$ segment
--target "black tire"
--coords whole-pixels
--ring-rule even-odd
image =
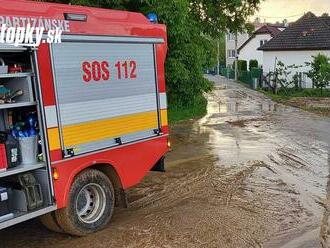
[[[40,222],[48,229],[51,231],[59,233],[64,233],[64,232],[58,224],[56,219],[55,214],[56,213],[52,212],[45,215],[39,217]]]
[[[68,206],[66,208],[60,209],[55,212],[57,222],[61,228],[67,233],[76,236],[84,236],[102,229],[108,224],[114,212],[115,200],[114,188],[108,177],[103,173],[97,170],[91,169],[87,169],[79,174],[75,179],[70,189]],[[87,198],[91,200],[98,198],[100,203],[102,197],[103,201],[102,204],[98,204],[94,203],[94,210],[89,211],[81,211],[86,214],[86,216],[80,213],[80,205],[83,205],[82,210],[93,204],[88,202]],[[101,195],[97,197],[93,196],[92,191],[87,187],[92,187],[101,192],[96,192],[95,195]],[[96,215],[95,220],[91,220],[87,222],[87,216],[94,214]],[[103,206],[101,208],[97,205]],[[97,209],[101,209],[98,212]]]

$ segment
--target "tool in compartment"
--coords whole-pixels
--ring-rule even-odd
[[[8,201],[9,201],[9,196],[7,188],[1,187],[0,188],[0,222],[2,222],[10,219],[14,217],[13,213],[10,213]]]
[[[5,144],[0,144],[0,172],[5,171],[7,170],[8,166],[7,156],[6,152],[6,148]]]
[[[7,168],[11,168],[15,167],[19,165],[21,161],[19,147],[19,143],[12,135],[7,132],[0,131],[0,145],[3,145],[4,147],[7,163]]]
[[[41,186],[37,181],[33,174],[31,173],[24,173],[26,174],[21,174],[16,177],[16,179],[21,188],[21,189],[24,193],[26,197],[27,209],[30,211],[42,207],[43,203],[43,196],[41,188]]]
[[[7,74],[8,72],[8,67],[5,63],[5,62],[1,57],[0,59],[0,74]]]
[[[23,90],[17,90],[13,92],[6,88],[2,85],[0,85],[0,104],[11,103],[15,103],[14,98],[16,98],[23,95],[24,94]]]
[[[37,180],[35,176],[32,173],[28,172],[22,174],[16,175],[5,179],[1,184],[1,186],[8,188],[12,191],[14,201],[11,205],[12,208],[21,211],[32,211],[42,207],[44,202],[43,194],[40,183]]]
[[[15,64],[11,65],[8,67],[9,73],[19,73],[23,72],[23,66],[18,64]]]

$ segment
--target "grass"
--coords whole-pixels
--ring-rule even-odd
[[[258,90],[270,97],[274,100],[287,100],[291,98],[298,97],[302,97],[319,98],[323,98],[330,97],[330,89],[322,89],[324,90],[318,89],[288,89],[284,90],[279,90],[277,95],[274,94],[270,91],[262,90]]]
[[[330,96],[330,89],[323,89],[322,91],[319,89],[303,89],[299,90],[295,89],[289,89],[285,91],[282,90],[276,95],[271,92],[272,91],[258,90],[268,96],[273,100],[291,106],[300,108],[307,111],[326,116],[330,116],[330,107],[328,107],[327,102],[329,102]],[[326,106],[319,106],[320,104]]]
[[[191,106],[174,106],[170,105],[168,111],[169,124],[174,124],[181,121],[187,120],[200,118],[204,116],[207,112],[207,101],[208,100],[204,99],[201,101]]]
[[[307,106],[305,107],[301,107],[305,110],[311,112],[316,113],[321,115],[330,116],[330,107],[325,107],[311,106]]]

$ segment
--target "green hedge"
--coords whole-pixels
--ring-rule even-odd
[[[253,68],[258,68],[258,61],[256,60],[250,60],[249,63],[249,68],[250,72]]]
[[[247,71],[247,61],[245,60],[238,60],[237,64],[238,66],[238,70],[241,71]]]

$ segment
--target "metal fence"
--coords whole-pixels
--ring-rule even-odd
[[[303,72],[298,72],[294,74],[294,75],[287,79],[287,82],[283,85],[287,85],[285,87],[289,88],[293,88],[300,89],[308,88],[308,81],[307,83],[308,76]],[[274,76],[270,75],[270,73],[265,73],[264,71],[263,75],[261,75],[260,87],[263,88],[271,88],[271,86],[274,87]],[[279,88],[282,86],[279,84],[277,84],[277,87]],[[296,79],[294,81],[293,79],[295,75]]]
[[[256,68],[252,68],[251,71],[238,71],[238,80],[244,83],[249,85],[254,88],[259,87],[260,87],[262,77],[263,73],[262,69]],[[233,69],[229,68],[222,68],[221,73],[221,75],[229,79],[235,79],[235,72]]]

